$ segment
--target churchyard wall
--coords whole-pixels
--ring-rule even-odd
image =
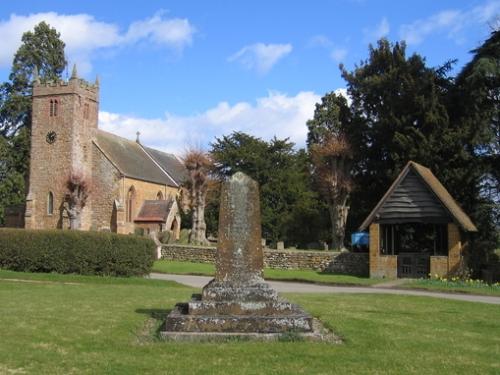
[[[284,250],[264,249],[264,263],[266,267],[277,269],[306,269],[336,273],[363,276],[368,276],[368,254],[364,253],[337,252],[319,251],[293,250]],[[207,247],[169,244],[162,246],[161,254],[161,258],[166,260],[195,262],[204,263],[215,263],[216,247]]]

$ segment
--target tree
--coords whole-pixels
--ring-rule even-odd
[[[210,157],[201,150],[192,149],[182,158],[189,175],[189,180],[187,186],[189,192],[192,217],[192,227],[189,242],[201,245],[208,245],[209,243],[206,237],[206,232],[205,211],[207,188],[208,188],[209,174],[212,164]]]
[[[272,242],[283,241],[295,245],[304,245],[311,241],[312,235],[318,234],[322,228],[315,224],[313,218],[318,218],[320,204],[315,193],[310,188],[306,154],[302,151],[294,151],[294,144],[285,139],[281,140],[275,138],[268,142],[241,132],[235,132],[227,136],[223,136],[212,143],[211,154],[214,161],[214,172],[222,179],[240,171],[246,174],[258,182],[260,187],[262,222],[262,232],[264,237]]]
[[[350,112],[345,98],[332,92],[323,97],[321,103],[316,104],[314,118],[306,123],[309,131],[307,141],[313,165],[313,174],[320,192],[327,202],[331,226],[331,241],[333,249],[340,249],[344,247],[345,229],[349,210],[348,201],[352,186],[351,170],[352,164],[352,152],[346,131],[350,122]]]
[[[22,203],[25,197],[29,164],[30,131],[31,119],[31,98],[32,88],[31,83],[36,72],[41,82],[59,79],[66,65],[66,60],[64,56],[64,43],[60,39],[59,33],[44,22],[40,22],[34,29],[23,34],[22,43],[14,57],[9,81],[0,85],[0,153],[4,156],[0,168],[0,207]],[[4,223],[3,210],[0,210],[0,224]]]
[[[82,172],[72,172],[67,180],[66,185],[68,192],[66,201],[67,205],[66,211],[67,211],[70,223],[70,229],[75,230],[79,230],[81,226],[81,217],[82,211],[85,206],[90,193],[90,181],[86,178]]]
[[[348,71],[341,65],[342,76],[347,81],[347,90],[352,102],[350,107],[352,117],[349,129],[349,138],[352,147],[354,160],[353,168],[354,186],[350,224],[351,228],[356,227],[374,206],[406,163],[411,160],[421,163],[434,171],[447,187],[450,178],[447,174],[447,167],[452,164],[454,156],[457,152],[457,144],[449,127],[449,118],[446,103],[451,83],[447,76],[451,63],[444,64],[441,68],[431,68],[426,66],[424,57],[416,54],[406,57],[406,46],[404,42],[392,44],[385,39],[381,39],[375,47],[369,45],[369,57],[352,71]]]
[[[500,222],[500,156],[500,121],[499,117],[500,103],[500,30],[493,30],[488,39],[480,46],[472,51],[473,57],[469,63],[464,66],[457,76],[451,92],[449,104],[451,123],[460,151],[456,157],[456,164],[461,166],[460,173],[455,173],[454,184],[455,194],[460,197],[466,211],[470,213],[479,230],[474,239],[473,253],[471,257],[471,265],[478,277],[481,269],[492,255],[492,251],[497,248],[500,240],[498,230]]]

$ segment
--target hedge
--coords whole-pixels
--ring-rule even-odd
[[[0,229],[0,268],[16,271],[70,273],[85,275],[127,276],[136,276],[148,274],[151,270],[155,257],[155,245],[152,239],[130,235],[122,235],[110,233],[61,230]]]

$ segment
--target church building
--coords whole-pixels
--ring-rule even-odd
[[[186,175],[183,165],[176,156],[147,147],[140,143],[139,137],[132,141],[98,129],[99,95],[99,81],[91,84],[79,78],[75,67],[68,81],[42,83],[35,75],[33,88],[30,176],[25,215],[25,228],[34,229],[69,228],[69,219],[67,213],[69,191],[67,185],[70,174],[80,174],[90,186],[90,191],[81,215],[81,230],[109,231],[119,233],[133,233],[140,227],[146,232],[170,230],[178,238],[180,227],[180,217],[176,199],[180,191],[180,187]]]

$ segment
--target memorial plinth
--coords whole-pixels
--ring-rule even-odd
[[[260,205],[258,183],[239,171],[222,186],[219,219],[219,229],[215,278],[204,287],[201,294],[193,296],[190,302],[177,304],[175,308],[168,316],[165,323],[165,330],[160,333],[162,337],[175,339],[192,338],[198,335],[250,335],[256,337],[263,336],[267,338],[290,332],[301,334],[312,334],[314,330],[312,317],[298,306],[283,299],[263,280],[263,256],[261,235]]]

